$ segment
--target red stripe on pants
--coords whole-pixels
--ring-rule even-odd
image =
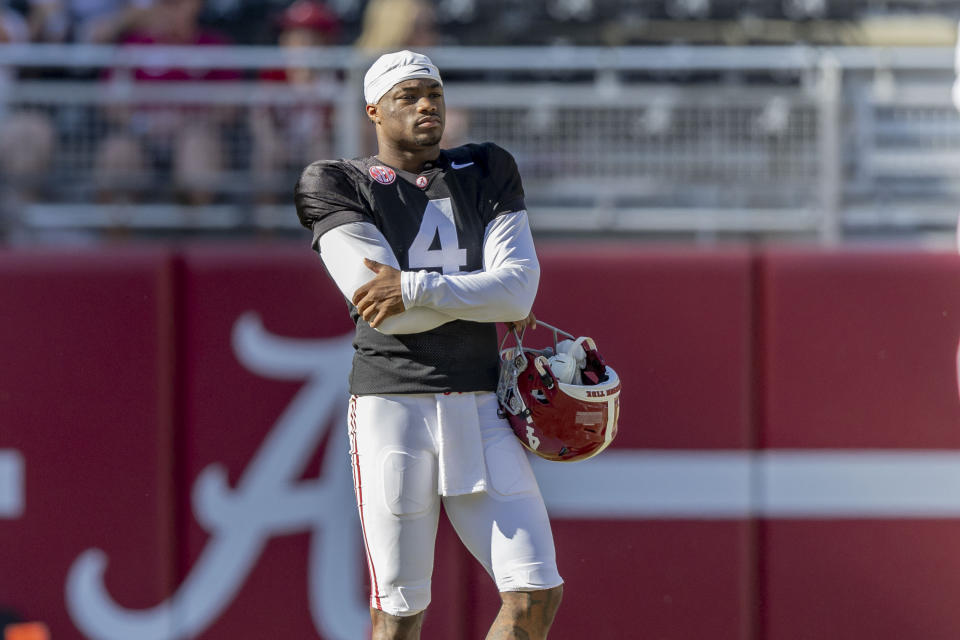
[[[350,436],[353,453],[354,480],[355,492],[358,506],[364,543],[371,580],[371,598],[375,601],[375,605],[378,610],[382,610],[375,570],[369,550],[363,513],[362,484],[359,463],[359,455],[357,447],[356,430],[356,396],[350,396]]]

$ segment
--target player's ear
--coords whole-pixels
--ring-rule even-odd
[[[372,104],[367,104],[365,108],[368,117],[373,123],[378,124],[380,120],[379,106]]]

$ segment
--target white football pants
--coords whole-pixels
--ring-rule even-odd
[[[351,396],[349,416],[351,455],[357,499],[371,579],[371,607],[398,616],[415,615],[429,605],[437,525],[441,502],[460,539],[491,575],[500,591],[526,591],[553,588],[563,583],[556,566],[554,545],[546,509],[525,453],[506,420],[499,417],[494,393],[466,394],[476,399],[487,478],[487,491],[463,495],[441,496],[438,487],[438,407],[444,400],[444,394],[364,396]]]

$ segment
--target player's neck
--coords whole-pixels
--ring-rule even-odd
[[[391,166],[413,173],[418,173],[423,167],[424,163],[435,161],[439,156],[440,150],[439,145],[435,145],[418,149],[412,151],[408,150],[400,149],[387,145],[380,145],[377,157],[380,161]]]

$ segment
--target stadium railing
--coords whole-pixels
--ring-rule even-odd
[[[802,235],[828,243],[863,235],[939,233],[955,227],[960,181],[960,120],[951,101],[955,52],[942,48],[819,48],[795,47],[507,48],[439,48],[427,51],[444,72],[449,115],[446,144],[491,139],[513,152],[522,170],[533,227],[542,232],[636,233],[712,239],[725,235]],[[9,242],[28,242],[68,236],[97,238],[109,232],[248,234],[252,231],[283,233],[297,229],[290,196],[300,170],[312,159],[372,154],[375,137],[363,113],[360,86],[371,57],[350,48],[285,50],[273,47],[130,47],[9,45],[0,48],[0,174],[3,186],[0,214]],[[189,81],[148,81],[175,68]],[[293,82],[294,69],[309,69],[315,76],[307,82]],[[226,79],[203,79],[218,69]]]

